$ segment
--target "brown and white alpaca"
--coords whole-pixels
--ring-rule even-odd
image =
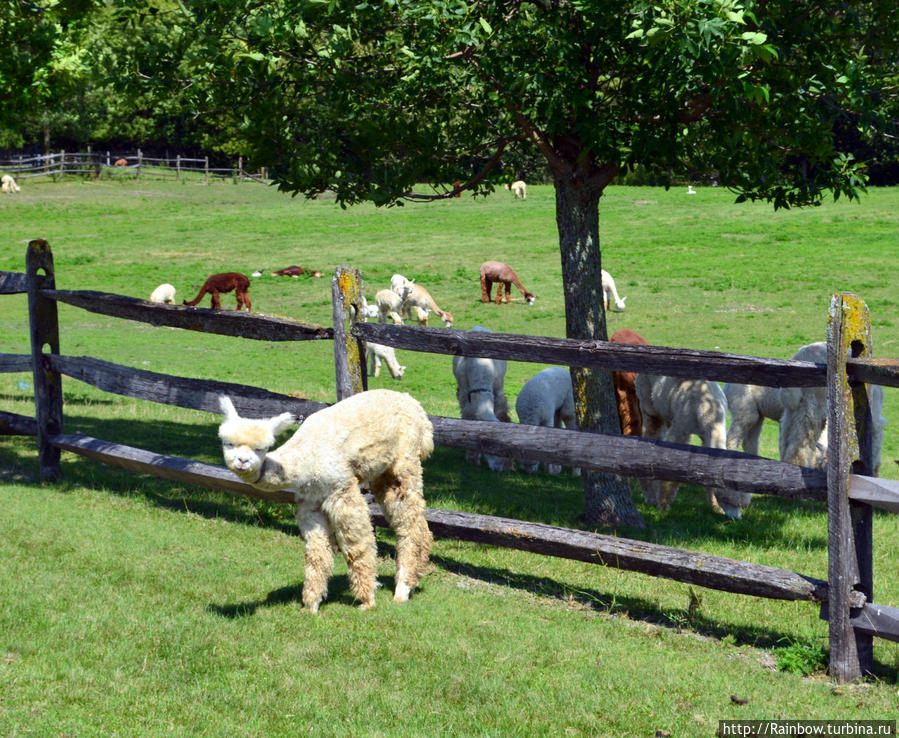
[[[403,305],[404,313],[412,319],[416,319],[420,325],[428,326],[428,312],[434,312],[443,320],[446,327],[451,328],[453,321],[452,314],[439,308],[427,290],[420,285],[412,283],[410,292]]]
[[[635,387],[636,372],[613,371],[612,375],[616,393],[616,397],[622,435],[641,436],[643,419]],[[614,332],[610,339],[611,342],[635,345],[647,345],[647,341],[638,333],[630,329],[621,329]]]
[[[327,593],[327,584],[333,570],[333,543],[347,559],[350,590],[362,609],[375,607],[377,551],[373,527],[361,485],[367,483],[396,535],[396,568],[394,602],[406,601],[427,568],[433,538],[426,521],[421,462],[433,452],[433,426],[421,405],[409,394],[379,389],[356,394],[309,416],[289,440],[273,451],[276,435],[298,421],[290,412],[268,419],[240,418],[229,397],[220,396],[220,405],[225,417],[218,430],[227,467],[245,482],[263,491],[291,490],[297,502],[297,522],[305,544],[305,568],[302,598],[305,610],[315,613]]]
[[[536,298],[534,294],[526,290],[514,271],[508,264],[496,261],[488,261],[481,264],[480,269],[480,281],[482,293],[482,302],[490,302],[493,283],[497,283],[496,304],[501,304],[502,300],[503,288],[505,289],[505,302],[510,303],[511,283],[515,285],[522,293],[527,304],[532,305]]]
[[[292,265],[282,269],[272,272],[272,276],[283,276],[298,277],[307,272],[302,266]]]
[[[183,305],[196,306],[205,294],[211,294],[211,308],[221,310],[220,294],[235,291],[237,302],[237,311],[245,306],[248,312],[253,308],[248,292],[250,285],[250,278],[241,273],[233,272],[212,274],[204,283],[196,297],[192,300],[184,300]]]

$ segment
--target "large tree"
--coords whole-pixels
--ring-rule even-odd
[[[863,127],[875,125],[885,80],[896,81],[897,15],[879,0],[797,3],[793,0],[384,0],[196,0],[148,15],[143,0],[119,0],[178,33],[178,60],[173,63],[171,46],[139,53],[130,77],[146,87],[182,91],[198,114],[230,114],[257,163],[272,166],[282,189],[311,196],[330,189],[345,206],[365,199],[383,205],[447,196],[447,183],[459,180],[476,195],[491,191],[501,174],[496,165],[511,152],[531,149],[543,157],[554,182],[568,337],[606,340],[600,276],[599,203],[605,187],[623,172],[638,166],[659,176],[688,171],[713,174],[742,199],[766,199],[779,208],[818,203],[828,194],[856,197],[864,183],[859,164],[835,146],[834,126],[841,120]],[[609,372],[573,370],[580,428],[608,433],[619,432]],[[642,524],[625,485],[610,476],[593,474],[585,480],[587,519],[596,522]]]

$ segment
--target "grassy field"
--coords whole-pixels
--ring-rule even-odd
[[[353,609],[342,563],[318,618],[300,613],[302,547],[287,508],[223,496],[114,470],[64,454],[64,480],[54,487],[38,483],[33,439],[0,440],[0,656],[0,735],[106,735],[461,735],[713,735],[721,718],[890,718],[896,713],[899,645],[876,640],[877,679],[836,689],[822,673],[827,627],[814,606],[730,595],[621,571],[448,540],[436,541],[432,571],[407,607],[390,603],[392,537],[379,533],[383,587],[373,613]],[[101,290],[145,298],[160,281],[175,284],[180,302],[213,271],[264,271],[250,289],[255,310],[326,325],[330,323],[330,272],[341,263],[361,268],[369,298],[398,271],[423,284],[463,330],[479,324],[498,331],[563,336],[563,300],[552,187],[529,186],[527,202],[508,194],[381,210],[290,198],[254,183],[72,182],[35,184],[0,200],[0,270],[23,271],[27,240],[46,237],[54,252],[58,288]],[[895,287],[899,190],[873,190],[859,203],[834,202],[812,210],[775,212],[763,205],[733,205],[729,192],[615,187],[601,200],[603,264],[615,277],[628,310],[610,316],[610,329],[634,327],[652,343],[786,358],[802,344],[824,339],[831,295],[839,290],[857,292],[871,308],[875,356],[899,356]],[[61,305],[61,350],[155,371],[251,384],[324,401],[335,400],[332,344],[243,341],[115,320]],[[637,503],[649,527],[617,534],[826,576],[826,522],[823,505],[757,497],[737,523],[712,515],[700,490],[684,488],[667,514]],[[425,466],[428,504],[582,528],[582,488],[576,478],[495,474],[465,465],[462,451],[439,448]],[[154,450],[221,464],[215,416],[108,395],[65,378],[66,429]],[[396,383],[385,369],[369,386],[400,388],[413,393],[431,414],[458,416],[449,357],[400,352],[407,375]],[[899,526],[895,515],[875,515],[875,590],[878,603],[899,604]],[[476,270],[487,259],[507,261],[537,298],[536,304],[482,305]],[[28,353],[27,310],[24,296],[4,296],[0,352]],[[33,414],[29,374],[0,374],[0,410]],[[887,388],[883,476],[897,480],[899,395]],[[540,364],[510,363],[505,387],[511,402]],[[324,271],[324,279],[272,277],[270,271],[293,264]],[[776,458],[776,426],[763,434],[762,454]]]

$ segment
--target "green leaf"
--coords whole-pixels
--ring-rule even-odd
[[[479,17],[479,22],[484,31],[489,35],[493,35],[493,30],[491,26],[485,18]]]

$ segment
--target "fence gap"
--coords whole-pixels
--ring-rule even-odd
[[[868,358],[871,353],[871,334],[868,308],[860,298],[850,293],[842,293],[833,296],[828,323],[828,371],[827,393],[828,407],[828,575],[830,594],[827,608],[830,642],[830,673],[839,682],[852,681],[873,672],[873,636],[855,630],[849,620],[858,613],[851,610],[849,598],[853,590],[861,591],[870,603],[873,597],[872,548],[872,510],[869,505],[850,502],[849,497],[849,473],[871,474],[871,414],[865,384],[850,385],[846,362],[847,356]]]
[[[367,375],[365,369],[365,356],[363,343],[353,335],[351,328],[361,315],[362,277],[358,269],[346,266],[338,266],[332,284],[333,322],[337,397],[338,401],[356,393],[367,389]]]
[[[49,441],[49,437],[63,432],[63,405],[60,374],[50,368],[42,349],[48,345],[51,354],[59,354],[60,350],[57,302],[42,296],[40,289],[55,289],[55,274],[52,254],[48,242],[42,239],[36,239],[29,242],[26,257],[26,273],[31,341],[31,349],[40,475],[41,481],[56,481],[61,477],[60,450]]]

